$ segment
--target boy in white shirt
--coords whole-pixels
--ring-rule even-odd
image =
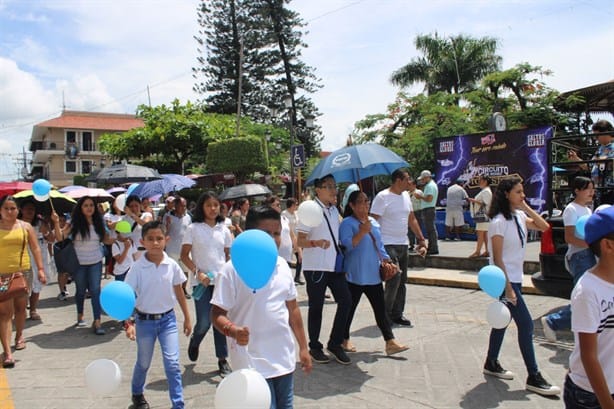
[[[302,369],[308,374],[312,368],[312,363],[308,348],[300,312],[296,298],[297,294],[291,271],[286,261],[278,255],[276,267],[268,283],[262,288],[254,292],[246,286],[233,267],[232,260],[226,263],[216,278],[216,284],[212,300],[212,320],[215,327],[229,338],[230,356],[233,368],[240,369],[250,365],[266,379],[271,391],[271,409],[293,408],[293,375],[296,365],[295,358],[296,354],[293,333],[299,346],[299,356]],[[267,206],[250,207],[246,220],[246,229],[259,229],[271,235],[279,248],[281,240],[281,224],[279,212]],[[250,349],[241,348],[249,345]]]
[[[566,408],[593,408],[614,409],[614,205],[593,214],[588,220],[585,227],[585,240],[591,250],[598,258],[597,264],[580,278],[573,290],[571,300],[571,319],[575,342],[573,351],[570,357],[569,372],[565,380],[564,397]]]

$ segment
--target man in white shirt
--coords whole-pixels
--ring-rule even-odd
[[[418,223],[412,210],[411,200],[408,193],[410,176],[405,169],[397,169],[391,175],[392,185],[377,194],[371,207],[371,214],[380,224],[382,239],[386,250],[393,262],[399,266],[401,273],[386,282],[384,296],[388,318],[395,324],[412,327],[411,321],[403,315],[406,299],[406,291],[408,256],[408,242],[407,231],[409,227],[418,239],[418,247],[424,247],[425,241]]]
[[[464,220],[464,207],[467,203],[468,195],[464,188],[461,185],[463,181],[457,180],[455,183],[448,187],[446,195],[446,206],[445,217],[446,235],[445,240],[453,239],[459,241],[461,240],[460,236],[461,230],[465,223]]]

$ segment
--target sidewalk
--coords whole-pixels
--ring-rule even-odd
[[[295,377],[295,407],[311,409],[350,409],[463,408],[470,409],[505,408],[562,408],[562,400],[545,398],[524,390],[526,372],[517,346],[515,326],[511,326],[505,340],[501,356],[501,363],[518,375],[513,381],[503,381],[485,377],[481,371],[488,340],[489,327],[485,318],[486,307],[493,300],[481,291],[433,286],[408,285],[408,301],[405,314],[414,322],[415,328],[394,328],[396,339],[411,346],[410,350],[392,358],[385,356],[383,339],[377,328],[368,302],[364,298],[359,306],[352,327],[352,340],[360,352],[351,354],[352,364],[345,367],[334,362],[324,365],[315,364],[313,374],[306,376],[298,371]],[[107,332],[106,336],[95,336],[90,328],[78,329],[74,327],[76,315],[73,296],[66,302],[56,300],[57,287],[54,283],[43,288],[40,309],[43,322],[28,321],[26,332],[27,348],[14,354],[17,361],[15,369],[0,370],[0,390],[3,376],[9,382],[12,405],[6,397],[8,390],[1,390],[0,409],[112,409],[130,407],[130,380],[135,359],[136,345],[127,339],[117,322],[103,316],[103,325]],[[187,337],[180,336],[181,354],[186,408],[212,408],[215,389],[220,380],[214,355],[212,337],[209,333],[202,344],[199,362],[193,363],[187,359]],[[535,349],[541,372],[554,383],[562,387],[571,346],[570,338],[554,344],[544,340],[538,317],[564,304],[564,300],[543,296],[527,295],[526,300],[536,323]],[[121,386],[111,397],[92,397],[85,388],[84,369],[92,361],[101,358],[112,359],[120,366],[123,378]],[[156,349],[147,381],[146,396],[153,408],[170,408],[160,352]],[[333,302],[326,302],[321,340],[326,342],[335,310]],[[299,304],[306,324],[307,304],[305,286],[299,286]],[[91,320],[91,306],[86,299],[86,319]]]

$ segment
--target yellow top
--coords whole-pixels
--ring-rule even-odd
[[[31,266],[30,259],[27,249],[27,231],[22,227],[11,230],[0,230],[0,274],[12,273],[30,269]],[[24,249],[24,239],[26,247]],[[23,257],[22,254],[22,248],[23,250]]]

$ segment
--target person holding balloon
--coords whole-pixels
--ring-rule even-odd
[[[522,295],[523,266],[526,249],[528,228],[545,231],[550,225],[526,203],[521,178],[512,177],[501,180],[494,195],[488,215],[491,220],[489,225],[488,236],[491,251],[490,262],[500,268],[505,274],[504,290],[501,299],[506,303],[517,326],[519,347],[528,373],[525,389],[543,395],[560,395],[560,388],[552,385],[545,380],[539,371],[535,356],[533,341],[533,320]],[[484,374],[503,379],[513,379],[514,374],[500,365],[498,358],[506,331],[506,327],[491,329],[487,356],[483,370]]]
[[[135,250],[130,237],[131,228],[128,222],[122,220],[115,224],[115,231],[117,235],[115,242],[111,246],[112,255],[115,261],[113,273],[116,281],[124,281],[127,274],[134,262],[134,256]]]
[[[102,272],[102,261],[103,257],[102,244],[112,244],[114,240],[105,228],[103,217],[100,213],[92,197],[84,196],[78,200],[71,217],[71,224],[66,226],[62,229],[59,225],[59,216],[53,211],[51,217],[53,222],[57,240],[61,240],[65,237],[71,236],[80,267],[72,276],[76,286],[75,300],[77,309],[77,327],[88,327],[84,317],[84,304],[86,289],[90,294],[94,320],[92,326],[96,335],[104,335],[105,331],[101,325],[101,310],[100,299]]]
[[[131,224],[131,240],[137,251],[135,257],[138,259],[141,255],[143,251],[139,244],[141,237],[141,230],[143,225],[153,220],[153,216],[151,213],[142,211],[141,200],[137,195],[129,195],[125,201],[125,206],[123,210],[125,214],[122,219]]]
[[[574,179],[572,185],[575,199],[567,205],[563,213],[563,219],[565,231],[564,235],[568,248],[565,257],[566,267],[573,278],[574,286],[582,275],[586,271],[596,264],[595,256],[584,239],[584,223],[593,212],[589,206],[593,203],[594,193],[594,182],[587,177],[579,176]],[[571,307],[568,305],[562,309],[541,318],[542,325],[546,338],[552,342],[556,341],[556,331],[571,329]]]
[[[179,359],[179,342],[177,321],[174,310],[175,303],[179,304],[184,317],[183,328],[184,335],[189,336],[191,332],[190,316],[182,285],[186,278],[180,266],[163,251],[168,240],[161,222],[152,221],[143,225],[141,243],[145,249],[144,254],[133,265],[126,277],[125,281],[134,291],[136,295],[135,313],[136,317],[135,321],[126,321],[124,325],[128,339],[137,340],[137,359],[134,367],[131,386],[133,409],[149,409],[149,405],[143,394],[147,375],[153,355],[156,338],[160,344],[172,409],[183,409],[185,405],[183,397],[182,377]]]
[[[277,252],[281,242],[281,217],[279,212],[267,206],[250,207],[246,220],[246,231],[235,240],[231,249],[231,261],[225,264],[216,278],[216,285],[212,300],[212,318],[214,326],[231,340],[230,355],[232,364],[237,369],[252,367],[266,379],[271,393],[271,409],[291,409],[293,405],[293,376],[296,365],[296,352],[295,339],[298,344],[301,368],[308,374],[312,368],[312,361],[308,348],[292,273],[287,263]]]
[[[232,235],[226,226],[220,212],[220,202],[217,196],[211,192],[205,192],[199,198],[192,219],[192,224],[187,226],[181,242],[181,260],[187,269],[192,272],[193,296],[196,315],[196,321],[188,348],[188,357],[193,362],[197,361],[199,354],[199,347],[211,326],[211,300],[216,282],[216,277],[223,266],[230,257],[230,247],[232,243]],[[214,328],[213,334],[219,374],[223,378],[233,371],[227,361],[228,351],[226,339],[223,334]]]

